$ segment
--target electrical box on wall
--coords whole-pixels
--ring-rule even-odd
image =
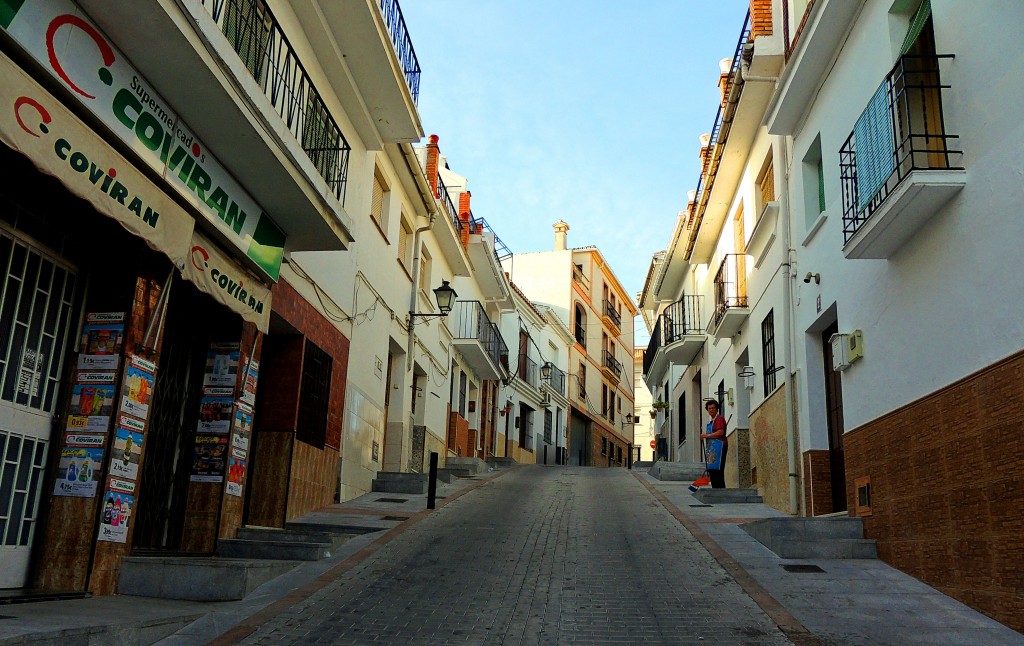
[[[850,367],[851,364],[863,357],[863,336],[861,330],[856,330],[851,333],[840,333],[832,335],[830,339],[830,344],[832,352],[832,357],[833,369],[837,371],[843,371]]]

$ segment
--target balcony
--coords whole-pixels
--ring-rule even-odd
[[[566,397],[566,380],[567,376],[565,372],[552,365],[550,377],[545,380],[546,385],[555,393],[563,397]]]
[[[966,185],[966,172],[961,165],[963,152],[954,147],[959,137],[946,132],[942,105],[943,91],[951,88],[940,81],[940,63],[952,59],[951,55],[933,56],[902,56],[887,77],[840,151],[840,171],[843,206],[844,255],[848,258],[891,259],[944,206]]]
[[[482,379],[494,380],[507,378],[508,353],[507,346],[496,326],[490,320],[482,304],[478,301],[457,301],[447,321],[453,336],[453,344],[469,365]]]
[[[463,226],[469,229],[467,253],[476,270],[475,274],[482,298],[491,302],[506,301],[511,305],[511,291],[500,262],[513,254],[495,233],[488,223],[482,218],[477,219],[469,212],[469,222],[463,222]]]
[[[175,111],[180,124],[195,133],[193,144],[218,160],[286,234],[290,251],[345,249],[352,240],[350,219],[343,207],[347,182],[349,142],[325,104],[277,19],[262,0],[202,0],[186,3],[145,0],[116,3],[116,11],[108,1],[81,0],[82,7],[160,97],[153,97],[158,106]],[[153,46],[153,34],[160,34],[160,47]]]
[[[602,320],[608,325],[614,328],[616,332],[621,331],[621,316],[615,307],[607,300],[603,300],[602,316]]]
[[[415,142],[423,136],[417,105],[420,83],[420,66],[399,5],[397,0],[314,0],[306,2],[289,2],[314,51],[318,53],[325,74],[332,84],[346,114],[350,116],[364,143],[377,149],[379,139],[386,143]]]
[[[701,323],[700,308],[702,297],[698,295],[688,295],[666,307],[656,321],[647,350],[643,354],[643,370],[646,382],[650,385],[660,384],[669,366],[689,366],[700,352],[706,340],[705,330]]]
[[[617,360],[613,353],[607,349],[603,351],[602,371],[608,378],[617,382],[621,377],[623,369],[623,364]]]
[[[730,338],[736,335],[749,314],[746,290],[746,256],[742,254],[726,254],[714,279],[715,307],[709,326],[708,332],[719,338]]]
[[[587,344],[586,333],[586,329],[584,324],[577,322],[574,327],[574,331],[575,341],[579,344],[585,349]]]
[[[525,354],[520,354],[518,358],[518,363],[516,376],[525,383],[535,388],[539,388],[539,373],[538,364],[532,359]]]
[[[590,281],[584,273],[582,267],[583,266],[573,264],[573,280],[581,287],[583,292],[589,296],[590,292]]]

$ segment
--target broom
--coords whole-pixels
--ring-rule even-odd
[[[707,467],[706,467],[701,476],[696,479],[693,483],[688,486],[689,491],[693,493],[697,492],[699,487],[710,485],[710,480]],[[702,454],[706,456],[703,437],[701,439]],[[732,415],[726,421],[727,426],[731,419]]]

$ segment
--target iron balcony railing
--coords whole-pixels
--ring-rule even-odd
[[[579,343],[582,347],[586,348],[587,343],[586,336],[586,330],[585,326],[581,321],[576,321],[574,329],[574,334],[576,342]]]
[[[745,280],[745,254],[725,254],[714,281],[715,298],[714,325],[719,325],[726,312],[731,308],[747,308],[747,298]]]
[[[462,223],[458,212],[446,186],[444,183],[440,173],[437,176],[436,189],[437,195],[442,207],[448,218],[453,224],[457,233],[461,234],[462,230]]]
[[[380,6],[385,23],[399,59],[407,83],[413,98],[414,103],[418,103],[419,87],[421,72],[420,66],[408,32],[398,0],[380,0]]]
[[[210,14],[276,111],[339,201],[344,203],[351,148],[325,104],[280,26],[264,0],[201,0],[202,5]]]
[[[685,295],[679,300],[666,307],[657,319],[646,351],[643,356],[643,366],[644,374],[648,374],[658,351],[662,348],[678,341],[686,336],[703,335],[705,329],[701,326],[700,307],[702,297],[698,295]]]
[[[581,285],[584,289],[585,292],[589,293],[590,287],[590,281],[584,274],[581,266],[573,265],[573,277],[574,281]]]
[[[621,328],[621,316],[611,302],[604,300],[603,303],[603,307],[604,315],[610,319],[616,328]]]
[[[888,122],[891,138],[859,142],[852,132],[839,152],[843,210],[844,244],[849,241],[912,170],[960,170],[963,153],[949,145],[960,137],[946,133],[942,103],[944,91],[952,86],[942,84],[940,78],[940,62],[952,59],[954,55],[906,55],[901,57],[887,77],[883,87],[888,99]],[[857,173],[858,155],[873,157],[892,170],[880,189],[870,198],[861,199]]]
[[[566,373],[553,365],[551,365],[551,374],[547,381],[550,388],[559,394],[565,396],[566,394],[565,388],[566,386]]]
[[[689,217],[688,227],[695,226],[703,217],[717,174],[722,152],[725,147],[731,127],[731,116],[726,120],[728,102],[723,100],[719,105],[710,135],[709,148],[699,176],[694,199],[695,206]],[[744,46],[751,41],[751,16],[748,10],[739,36],[722,92],[724,97],[728,98],[733,90],[733,86],[741,68]],[[743,91],[741,85],[738,91]]]
[[[471,232],[477,234],[488,233],[493,236],[494,244],[494,254],[499,263],[513,255],[511,251],[497,235],[493,229],[484,218],[476,218],[470,211]]]
[[[454,323],[453,336],[454,340],[477,340],[483,347],[486,353],[496,366],[507,367],[507,347],[496,325],[491,322],[482,304],[478,301],[457,301],[449,318],[450,329]]]
[[[603,351],[603,366],[609,369],[617,378],[621,378],[623,368],[623,364],[617,360],[612,352],[607,349]]]
[[[526,383],[536,388],[539,387],[538,372],[538,363],[525,354],[520,354],[518,358],[517,377]]]

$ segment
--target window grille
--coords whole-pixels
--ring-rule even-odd
[[[331,356],[307,339],[305,345],[302,369],[302,374],[296,431],[296,439],[322,449],[325,445],[333,360]]]

